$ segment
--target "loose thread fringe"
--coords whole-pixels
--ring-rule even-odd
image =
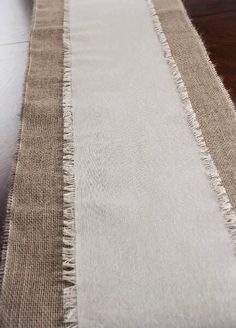
[[[71,48],[70,37],[69,14],[69,7],[68,0],[65,0],[64,5],[64,31],[63,35],[64,51],[64,69],[63,92],[63,107],[64,129],[64,153],[63,159],[64,181],[64,212],[63,251],[63,279],[66,286],[64,289],[64,323],[66,328],[78,328],[77,307],[77,298],[76,275],[75,250],[75,211],[74,207],[75,201],[75,188],[74,165],[74,154],[73,131],[72,91],[71,90],[72,79],[71,74]]]
[[[73,118],[71,96],[71,50],[69,26],[69,15],[68,0],[65,0],[64,19],[64,73],[63,96],[64,130],[64,155],[63,159],[64,177],[64,233],[63,240],[64,244],[63,251],[63,278],[65,282],[71,286],[64,288],[64,294],[65,326],[68,328],[78,328],[77,305],[76,270],[75,255],[75,211],[74,207],[75,193],[74,162],[73,157],[74,153],[73,136]],[[225,223],[234,242],[234,249],[236,253],[236,216],[228,197],[217,170],[204,140],[203,135],[190,101],[185,85],[171,52],[168,42],[162,29],[161,24],[151,0],[146,0],[153,22],[154,28],[161,43],[166,60],[169,66],[185,109],[188,121],[200,150],[202,160],[207,174],[217,195],[220,207],[224,215]],[[232,108],[234,108],[233,104],[229,96],[215,70],[213,70],[228,101]]]
[[[183,80],[171,52],[168,42],[164,33],[159,19],[153,4],[151,0],[146,0],[149,11],[152,18],[154,28],[161,43],[165,58],[168,64],[179,93],[185,111],[187,116],[188,123],[191,128],[199,148],[202,160],[207,174],[217,195],[219,205],[224,217],[225,224],[233,241],[234,252],[236,256],[236,217],[235,212],[231,204],[216,167],[212,159],[203,137],[202,132],[195,113],[192,107],[188,93]],[[213,69],[222,89],[231,107],[235,108],[229,96],[215,70]]]
[[[0,261],[0,291],[1,289],[4,278],[5,270],[5,266],[7,258],[8,246],[8,241],[10,229],[10,225],[12,212],[12,208],[14,203],[14,185],[18,164],[18,158],[20,150],[21,144],[21,138],[23,122],[24,111],[23,109],[26,95],[27,83],[27,77],[29,72],[30,66],[30,60],[31,42],[33,33],[35,29],[36,19],[37,6],[37,2],[34,0],[31,19],[32,23],[31,27],[31,31],[29,41],[27,52],[28,56],[28,60],[26,69],[25,74],[25,83],[23,92],[22,96],[21,113],[20,113],[16,124],[17,136],[17,141],[14,155],[13,160],[11,167],[11,173],[10,180],[8,186],[8,191],[7,198],[4,205],[5,209],[3,215],[0,219],[3,220],[2,243],[0,243],[0,254],[1,252]]]

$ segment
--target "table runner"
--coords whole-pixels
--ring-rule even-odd
[[[9,230],[6,245],[6,258],[3,264],[4,273],[2,286],[0,319],[3,327],[228,327],[235,327],[235,273],[236,267],[234,254],[235,222],[235,162],[234,108],[228,95],[210,62],[203,44],[190,22],[180,1],[145,0],[111,1],[53,1],[35,0],[35,6],[29,55],[29,67],[26,79],[21,131],[13,185],[8,207]]]

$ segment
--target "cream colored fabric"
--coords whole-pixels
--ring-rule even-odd
[[[27,66],[27,53],[30,29],[31,25],[32,6],[32,2],[28,0],[4,0],[0,2],[0,290],[2,279],[2,269],[4,266],[1,259],[5,250],[5,245],[7,241],[8,230],[5,226],[9,223],[5,221],[5,212],[7,196],[11,179],[11,167],[16,149],[18,128],[20,123],[22,101],[24,86],[25,73]]]
[[[218,203],[202,165],[198,148],[188,124],[178,92],[153,26],[145,1],[141,0],[70,0],[70,9],[72,53],[72,72],[75,146],[76,202],[75,220],[76,224],[77,311],[79,328],[140,328],[198,328],[234,328],[236,323],[236,264],[230,239],[224,225],[224,219],[218,208]]]

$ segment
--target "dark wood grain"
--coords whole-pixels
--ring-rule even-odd
[[[236,0],[185,0],[184,3],[189,15],[192,19],[193,23],[202,37],[208,51],[211,59],[215,65],[218,73],[222,78],[226,87],[228,90],[233,100],[236,101]]]
[[[195,17],[209,15],[220,13],[236,11],[236,0],[183,0],[184,3],[187,9],[190,16]]]

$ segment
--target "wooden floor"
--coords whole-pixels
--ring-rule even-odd
[[[236,101],[236,0],[183,0],[184,4],[195,26],[202,37],[212,60],[216,67],[218,73],[222,78],[226,87],[234,101]]]

